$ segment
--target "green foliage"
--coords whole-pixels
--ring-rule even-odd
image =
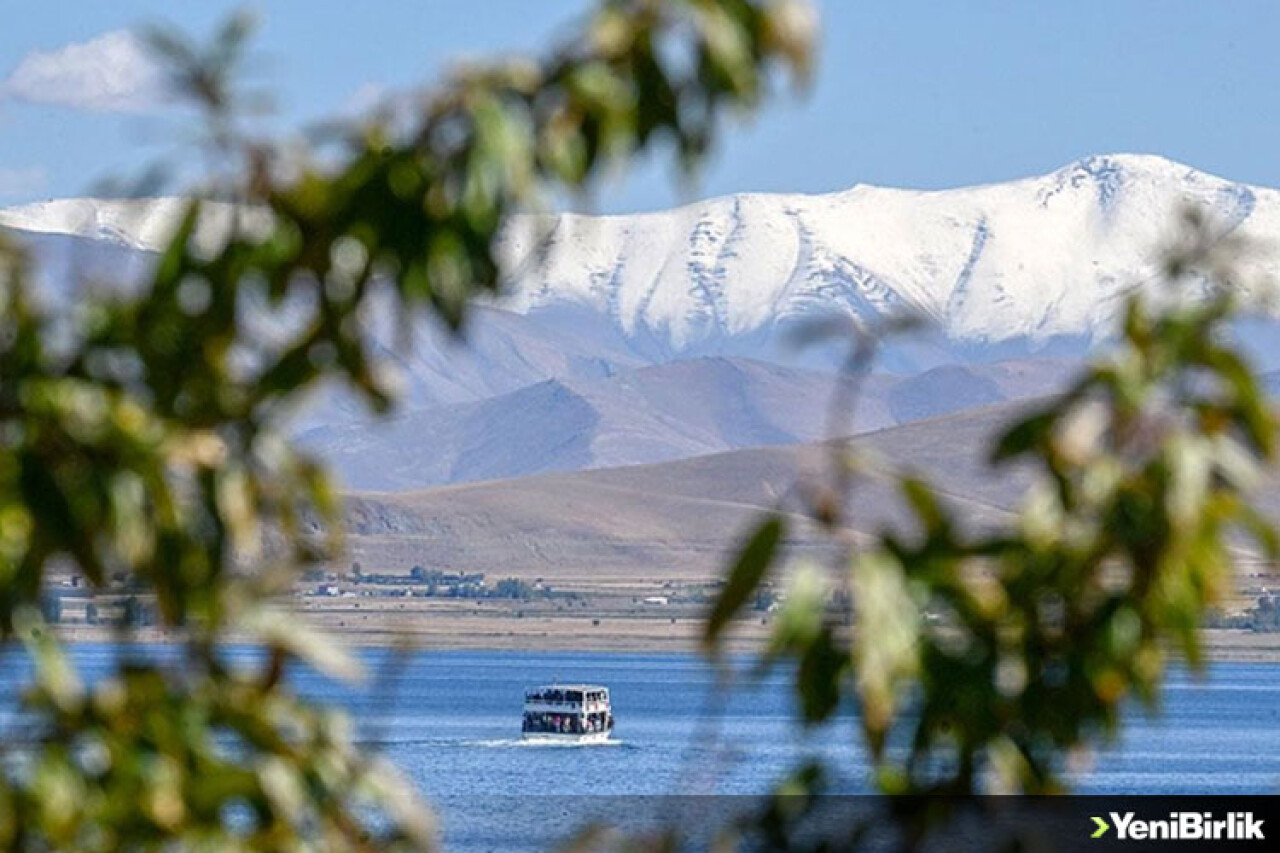
[[[0,783],[0,844],[11,849],[422,849],[431,842],[425,811],[379,762],[359,753],[339,717],[291,696],[280,677],[296,660],[341,675],[355,669],[331,644],[263,606],[319,560],[334,557],[340,547],[338,501],[321,467],[290,444],[281,424],[303,397],[321,383],[344,383],[381,411],[396,397],[368,329],[369,314],[384,309],[408,325],[430,310],[458,327],[470,297],[500,288],[504,274],[495,241],[514,213],[535,210],[551,193],[587,191],[609,169],[668,141],[685,170],[695,166],[714,141],[722,113],[755,108],[777,67],[805,72],[811,33],[807,11],[793,0],[610,0],[565,45],[542,60],[511,60],[463,68],[418,102],[405,122],[349,128],[338,148],[311,164],[247,139],[236,128],[244,104],[231,79],[250,31],[246,18],[233,19],[206,48],[162,32],[151,41],[172,66],[173,89],[206,110],[208,149],[224,179],[215,192],[237,203],[221,235],[203,203],[194,200],[146,285],[124,293],[84,290],[73,311],[52,313],[36,305],[23,253],[6,242],[0,250],[0,635],[28,637],[40,667],[26,706],[44,733]],[[84,689],[38,617],[41,593],[54,565],[68,565],[100,592],[114,579],[156,601],[156,622],[183,638],[181,664],[133,663],[91,691]],[[231,638],[257,642],[270,652],[267,663],[244,672],[228,671],[217,652]],[[145,608],[135,597],[120,632],[127,638]]]
[[[1232,583],[1231,536],[1244,532],[1275,556],[1275,533],[1248,499],[1263,467],[1275,460],[1276,421],[1251,369],[1229,343],[1225,328],[1236,307],[1230,287],[1215,287],[1200,299],[1187,299],[1174,287],[1158,308],[1142,296],[1131,296],[1123,316],[1122,339],[1063,395],[1020,419],[995,440],[993,465],[1020,466],[1039,475],[1021,513],[1008,526],[988,532],[972,532],[926,481],[904,476],[899,489],[913,521],[907,528],[883,532],[851,554],[844,578],[854,606],[851,629],[827,606],[829,591],[811,579],[796,586],[779,620],[770,656],[798,659],[797,687],[806,721],[825,720],[846,695],[859,706],[858,724],[875,764],[877,785],[888,793],[1052,792],[1059,788],[1064,757],[1116,732],[1123,702],[1132,697],[1153,705],[1171,651],[1198,665],[1203,657],[1197,629]],[[744,598],[766,574],[752,557],[750,573],[717,606],[717,612]],[[1205,284],[1204,273],[1181,264],[1170,273],[1184,286]],[[767,535],[775,521],[769,518],[756,536]],[[820,523],[840,515],[814,512]]]
[[[765,520],[748,540],[728,574],[726,583],[706,622],[704,636],[706,643],[712,647],[729,621],[751,600],[774,559],[785,530],[783,516],[772,516]]]
[[[384,849],[420,849],[431,843],[434,829],[428,813],[413,803],[407,788],[386,762],[361,755],[354,747],[343,716],[304,704],[268,677],[208,669],[176,676],[146,665],[125,665],[110,679],[89,690],[83,687],[48,636],[30,639],[41,667],[27,708],[41,719],[40,742],[24,772],[25,784],[0,790],[0,841],[8,850],[28,847],[85,850],[198,848],[274,850],[298,849],[300,826],[316,850],[362,849],[376,842]],[[394,823],[394,830],[365,825],[360,808],[378,806]]]
[[[345,133],[334,153],[303,163],[243,138],[234,122],[243,102],[230,82],[249,29],[237,18],[205,49],[164,34],[154,42],[174,64],[173,85],[208,111],[208,144],[231,181],[217,190],[238,202],[228,229],[209,245],[207,205],[194,201],[149,281],[136,292],[85,295],[73,311],[55,315],[35,303],[23,252],[5,243],[0,251],[0,633],[25,640],[38,666],[25,704],[40,733],[0,781],[0,844],[12,849],[424,849],[433,839],[427,813],[383,762],[356,749],[342,717],[291,695],[283,675],[299,663],[352,679],[359,668],[333,645],[266,605],[339,547],[338,501],[318,464],[289,444],[281,425],[303,396],[325,382],[343,382],[380,411],[396,398],[368,330],[369,314],[384,310],[408,325],[430,311],[459,327],[471,297],[500,289],[507,271],[495,248],[504,227],[559,193],[589,191],[615,166],[666,143],[688,171],[713,144],[722,113],[756,107],[779,66],[804,76],[813,28],[801,5],[783,0],[607,1],[563,47],[542,58],[462,67],[397,123],[375,120]],[[971,532],[924,480],[901,481],[914,529],[884,532],[852,556],[838,578],[852,609],[831,607],[831,584],[818,572],[799,572],[778,612],[767,660],[795,659],[803,719],[817,724],[851,701],[885,792],[1055,791],[1062,757],[1114,731],[1126,697],[1153,702],[1170,649],[1199,662],[1197,627],[1230,580],[1229,532],[1244,527],[1274,552],[1274,535],[1247,500],[1261,465],[1274,459],[1274,422],[1249,368],[1221,335],[1234,303],[1223,289],[1195,302],[1129,300],[1120,345],[1061,399],[1018,422],[996,442],[995,462],[1032,468],[1042,480],[1015,522],[996,532]],[[43,595],[53,566],[68,564],[100,592],[114,580],[135,592],[126,638],[154,596],[157,623],[182,637],[181,663],[131,662],[91,690],[83,686],[46,623],[55,617]],[[731,620],[755,600],[786,539],[783,515],[772,515],[748,541],[709,617],[704,640],[714,650]],[[218,652],[232,638],[260,643],[266,662],[233,671]],[[844,515],[824,502],[815,521],[835,527]],[[1173,279],[1193,270],[1195,252],[1170,263]]]

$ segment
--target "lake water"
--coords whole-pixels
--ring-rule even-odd
[[[865,792],[866,765],[851,717],[808,732],[795,725],[789,682],[783,672],[734,688],[725,699],[713,669],[695,655],[590,654],[486,652],[421,653],[403,660],[379,651],[368,656],[375,694],[353,696],[308,673],[297,677],[302,691],[347,705],[366,743],[390,756],[441,811],[448,849],[496,849],[537,845],[570,825],[603,795],[760,794],[807,757],[821,757],[839,771],[835,787],[849,793]],[[1169,678],[1159,718],[1131,712],[1121,742],[1098,755],[1094,769],[1076,779],[1077,790],[1092,793],[1280,793],[1280,664],[1217,664],[1203,680],[1177,670]],[[596,746],[531,745],[518,740],[524,687],[556,681],[602,683],[611,689],[617,723],[616,744]],[[78,647],[74,655],[89,676],[105,671],[112,654],[106,647]],[[9,688],[22,679],[25,666],[8,665],[0,679]],[[528,811],[558,815],[561,821],[538,822],[539,836],[529,825]]]

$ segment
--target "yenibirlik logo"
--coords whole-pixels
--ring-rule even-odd
[[[1230,812],[1223,818],[1215,818],[1212,812],[1170,812],[1168,819],[1138,819],[1134,812],[1108,812],[1111,824],[1099,816],[1091,817],[1096,827],[1090,838],[1102,838],[1114,827],[1116,840],[1215,840],[1229,840],[1242,841],[1265,840],[1262,819],[1255,818],[1251,812]]]

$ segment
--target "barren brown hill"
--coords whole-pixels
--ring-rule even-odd
[[[823,475],[831,445],[809,445],[736,451],[671,462],[450,486],[408,493],[360,493],[349,496],[347,514],[350,554],[368,570],[407,571],[413,566],[570,582],[633,582],[640,579],[709,580],[722,570],[731,548],[761,511],[775,506],[798,510],[797,485]],[[848,444],[868,458],[851,496],[851,526],[862,534],[901,519],[901,506],[886,471],[913,468],[929,475],[973,524],[992,523],[1016,505],[1028,485],[1027,477],[1008,471],[995,474],[985,467],[986,443],[995,430],[1026,404],[1015,402],[862,435]],[[791,546],[795,552],[821,553],[828,546],[798,515]]]

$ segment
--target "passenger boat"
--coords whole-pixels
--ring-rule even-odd
[[[608,688],[595,685],[564,685],[555,684],[526,689],[521,739],[585,744],[606,742],[610,737],[614,724]]]

